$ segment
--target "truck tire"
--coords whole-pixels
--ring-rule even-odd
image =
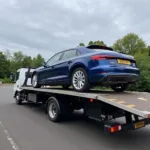
[[[61,103],[54,97],[50,97],[48,102],[47,109],[47,113],[49,118],[52,122],[56,122],[60,121],[62,113],[61,110]]]
[[[77,68],[73,71],[72,75],[72,79],[71,80],[73,89],[78,92],[86,92],[90,90],[90,83],[89,82],[87,73],[85,69],[80,67],[81,68]]]
[[[20,92],[17,92],[15,97],[16,103],[17,105],[21,105],[22,103],[21,95]]]

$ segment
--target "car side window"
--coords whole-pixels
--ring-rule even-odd
[[[50,58],[46,64],[48,66],[50,66],[55,63],[59,61],[62,54],[62,53],[62,52],[55,55],[51,58]]]
[[[65,51],[61,59],[61,60],[65,60],[69,58],[71,58],[77,56],[77,51],[75,50],[69,50]]]

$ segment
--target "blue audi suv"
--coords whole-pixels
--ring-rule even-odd
[[[97,45],[91,45],[87,46],[81,46],[74,48],[68,49],[57,53],[49,59],[46,63],[44,62],[42,66],[36,69],[35,70],[32,75],[32,85],[34,88],[38,88],[42,86],[42,85],[59,86],[61,85],[65,90],[71,86],[72,86],[74,90],[80,92],[84,92],[89,91],[91,87],[96,86],[106,85],[111,87],[115,91],[121,92],[127,89],[128,85],[134,83],[139,79],[140,73],[139,69],[137,67],[134,57],[129,55],[118,52],[109,47]]]

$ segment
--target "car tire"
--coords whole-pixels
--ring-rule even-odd
[[[119,85],[111,85],[111,87],[114,91],[118,92],[122,92],[126,90],[128,86],[126,85],[128,84],[123,84]]]
[[[90,90],[90,83],[89,82],[87,73],[85,69],[81,68],[76,68],[73,72],[72,74],[71,81],[73,89],[78,92],[86,92]],[[82,83],[82,87],[81,85]]]
[[[38,82],[38,77],[36,73],[32,76],[32,86],[35,88],[40,88],[40,86]]]

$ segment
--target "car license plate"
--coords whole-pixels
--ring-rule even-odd
[[[145,125],[144,121],[140,122],[134,124],[135,129],[140,128],[145,126]]]
[[[118,63],[121,64],[130,65],[130,61],[126,60],[118,59]]]

